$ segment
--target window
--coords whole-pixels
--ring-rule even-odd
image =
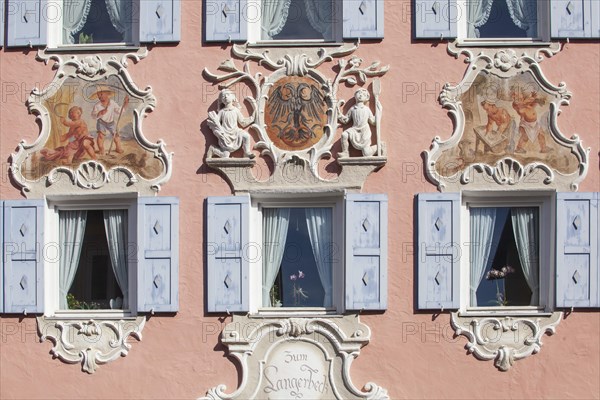
[[[178,199],[169,197],[111,198],[68,197],[68,199],[3,201],[3,217],[4,281],[0,281],[4,292],[4,308],[0,310],[9,313],[43,313],[48,316],[82,314],[96,314],[120,317],[138,312],[173,312],[178,310]]]
[[[176,42],[180,41],[180,16],[181,0],[57,0],[53,1],[37,0],[20,1],[7,0],[7,47],[30,46],[47,46],[52,49],[67,46],[71,50],[84,46],[99,44],[104,46],[117,47],[125,45],[137,45],[141,43]]]
[[[210,0],[205,3],[204,13],[205,33],[205,42],[228,42],[232,41],[256,43],[263,41],[283,41],[287,44],[304,43],[312,41],[323,42],[338,42],[344,39],[364,38],[369,39],[383,38],[383,0]]]
[[[263,242],[262,247],[265,254],[263,258],[263,292],[262,307],[331,307],[332,303],[333,274],[332,261],[334,244],[333,237],[332,208],[262,208],[263,224]]]
[[[488,39],[509,38],[526,38],[535,39],[539,37],[538,32],[538,15],[541,17],[545,15],[546,7],[546,2],[539,2],[536,0],[465,0],[464,5],[467,17],[466,20],[466,33],[462,34],[460,32],[465,25],[459,23],[459,37]],[[458,2],[458,6],[461,7],[461,2]]]
[[[557,307],[597,307],[600,303],[598,284],[600,258],[597,254],[599,217],[597,193],[561,193],[513,191],[509,197],[504,193],[491,191],[472,193],[422,193],[418,195],[418,241],[416,245],[418,269],[418,309],[457,309],[462,312],[511,313],[552,312]]]
[[[212,197],[207,198],[207,311],[212,312],[296,313],[310,312],[325,313],[342,313],[346,310],[384,310],[387,304],[387,199],[385,195],[363,194],[296,194],[273,196],[266,194],[250,196]]]
[[[129,236],[128,209],[84,210],[58,210],[60,252],[58,261],[59,277],[59,310],[86,310],[120,309],[128,311],[130,290],[129,263],[131,256]]]
[[[470,221],[470,303],[470,307],[537,306],[539,302],[539,212],[538,207],[469,207]]]

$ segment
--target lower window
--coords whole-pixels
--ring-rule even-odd
[[[333,279],[332,261],[333,239],[332,208],[262,208],[263,230],[263,296],[262,303],[264,307],[332,307]]]
[[[474,307],[539,306],[539,263],[540,233],[539,209],[535,207],[470,207],[470,305]]]
[[[114,309],[119,310],[128,309],[129,280],[128,255],[128,211],[124,209],[113,209],[109,210],[59,210],[59,233],[60,249],[59,270],[60,310],[70,309],[93,310]]]

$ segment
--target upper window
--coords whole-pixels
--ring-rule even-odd
[[[251,0],[247,1],[237,0],[207,0],[204,7],[205,41],[213,42],[229,42],[234,41],[255,43],[263,41],[271,42],[284,41],[288,44],[311,42],[336,42],[345,39],[363,38],[368,39],[383,39],[383,0]]]
[[[130,0],[56,0],[52,1],[40,0],[16,1],[7,0],[7,46],[47,46],[51,48],[74,45],[88,45],[98,44],[114,46],[135,45],[146,42],[178,42],[180,38],[180,0],[160,0],[152,1]]]
[[[470,38],[530,38],[534,39],[538,37],[538,15],[545,15],[542,13],[538,13],[538,9],[545,9],[535,0],[465,0],[465,7],[467,14],[467,31],[465,37]]]

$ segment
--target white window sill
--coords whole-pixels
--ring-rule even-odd
[[[257,313],[249,315],[254,318],[270,318],[307,317],[317,317],[321,316],[328,317],[342,317],[335,308],[305,307],[299,307],[297,308],[267,308],[259,309]]]
[[[245,45],[250,48],[280,47],[339,47],[345,44],[341,42],[318,40],[263,40],[261,41],[253,42],[249,42]]]
[[[526,38],[508,38],[496,39],[488,38],[484,39],[468,38],[457,39],[456,46],[459,47],[550,47],[552,43],[543,40]]]
[[[532,306],[528,307],[485,307],[471,308],[457,312],[459,317],[478,317],[501,316],[513,316],[517,317],[532,316],[550,316],[554,313],[547,311],[545,307]]]
[[[54,47],[48,47],[45,51],[48,53],[59,53],[82,52],[88,52],[92,51],[97,52],[99,51],[104,52],[134,52],[139,50],[141,46],[137,45],[128,44],[122,43],[100,43],[96,44],[84,44],[62,45]]]
[[[127,310],[123,311],[124,310],[62,310],[54,313],[54,314],[45,318],[50,319],[54,319],[58,320],[62,319],[77,320],[102,319],[102,320],[111,319],[135,319],[136,315],[132,312]]]

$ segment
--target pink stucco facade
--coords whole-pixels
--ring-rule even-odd
[[[388,164],[368,178],[362,192],[387,194],[389,198],[388,310],[383,313],[360,317],[372,330],[372,339],[352,365],[352,382],[358,387],[371,380],[388,389],[391,398],[564,398],[579,399],[600,398],[600,315],[597,309],[573,312],[560,323],[554,336],[544,336],[541,352],[518,362],[507,372],[499,372],[491,362],[479,361],[464,351],[465,337],[454,338],[447,311],[438,315],[415,312],[416,284],[413,249],[416,225],[414,194],[437,191],[425,178],[421,153],[428,149],[434,136],[449,138],[453,123],[436,100],[444,84],[460,82],[468,64],[447,54],[445,42],[415,42],[412,38],[408,1],[387,1],[385,15],[385,40],[362,43],[355,54],[368,62],[379,60],[392,68],[383,78],[381,101],[385,108],[382,133],[388,149]],[[224,383],[231,392],[238,382],[238,370],[219,341],[219,334],[230,317],[206,314],[203,237],[205,224],[203,202],[206,196],[231,195],[230,186],[217,174],[209,170],[203,161],[208,145],[216,142],[203,122],[217,97],[217,90],[201,76],[204,67],[213,70],[230,55],[230,47],[202,44],[202,9],[200,1],[182,1],[182,28],[180,44],[151,47],[147,58],[128,68],[138,87],[152,86],[157,102],[156,109],[144,120],[143,132],[150,141],[165,140],[168,151],[174,152],[172,177],[159,195],[180,197],[180,256],[179,313],[149,317],[141,341],[131,340],[133,346],[128,356],[101,367],[94,375],[83,374],[78,367],[53,360],[48,352],[52,343],[39,341],[34,317],[1,316],[0,321],[0,399],[92,398],[185,399],[203,396],[209,388]],[[551,83],[565,82],[573,95],[570,106],[564,106],[557,123],[565,135],[579,134],[585,147],[591,147],[589,171],[578,191],[600,192],[600,46],[596,40],[568,42],[560,53],[541,64],[545,75]],[[1,199],[18,199],[21,195],[8,178],[8,159],[21,139],[33,143],[39,130],[24,104],[31,89],[51,83],[54,74],[51,67],[35,60],[35,50],[3,48],[0,52],[0,151],[2,162]],[[334,151],[340,151],[337,138]]]

